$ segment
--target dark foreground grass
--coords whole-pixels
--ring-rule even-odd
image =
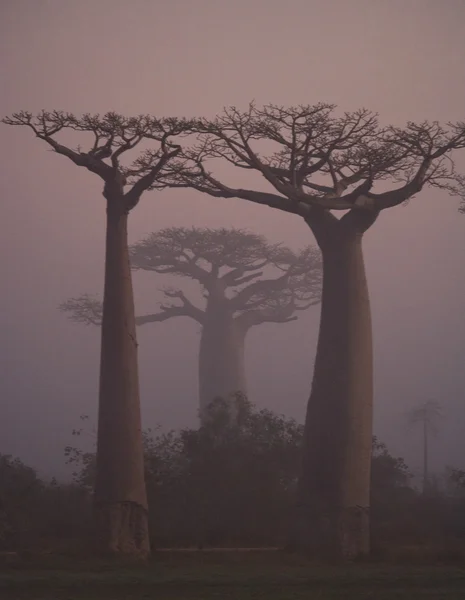
[[[415,600],[465,600],[465,568],[446,566],[414,566],[359,564],[335,567],[322,566],[278,552],[270,553],[235,552],[231,553],[158,553],[148,564],[131,566],[120,564],[60,558],[10,560],[0,567],[0,598],[7,600],[209,600],[215,599],[234,600]]]

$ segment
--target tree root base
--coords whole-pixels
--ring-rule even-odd
[[[150,555],[150,545],[147,509],[133,502],[101,503],[94,507],[96,549],[99,554],[144,559]]]
[[[370,551],[369,512],[368,508],[356,506],[357,507],[346,507],[332,513],[318,514],[312,511],[306,511],[300,506],[297,512],[298,516],[294,525],[290,541],[287,547],[288,551],[300,553],[319,560],[342,562],[358,560],[368,557]]]

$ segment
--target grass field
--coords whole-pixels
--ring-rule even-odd
[[[416,600],[465,599],[465,567],[439,566],[413,566],[362,564],[339,567],[320,566],[282,553],[261,552],[197,553],[157,553],[148,565],[129,566],[105,563],[92,563],[62,558],[55,558],[6,561],[0,568],[0,598],[7,600],[210,600],[352,600]]]

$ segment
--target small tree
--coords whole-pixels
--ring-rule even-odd
[[[0,548],[10,550],[22,547],[26,540],[30,540],[31,536],[37,533],[37,515],[39,508],[39,500],[43,485],[34,469],[24,464],[20,459],[0,453]]]
[[[420,425],[422,429],[423,445],[423,469],[422,488],[423,494],[427,493],[430,486],[429,459],[429,446],[430,436],[437,433],[437,425],[438,421],[442,416],[442,409],[440,404],[436,401],[432,400],[428,400],[410,410],[407,415],[409,426]]]
[[[297,318],[295,314],[319,302],[321,290],[321,259],[318,249],[309,247],[297,254],[279,244],[269,244],[262,236],[236,229],[168,228],[155,233],[131,247],[130,252],[133,269],[190,278],[200,283],[205,302],[203,306],[188,298],[181,289],[164,289],[166,302],[161,303],[159,312],[136,317],[136,324],[142,325],[179,317],[189,317],[201,325],[199,361],[199,383],[200,415],[202,419],[209,403],[216,397],[230,398],[236,392],[247,394],[244,358],[244,347],[247,334],[251,328],[264,323],[286,323]],[[102,306],[95,297],[85,294],[62,303],[60,308],[69,314],[72,321],[97,325],[101,324]]]
[[[365,109],[336,116],[333,105],[321,104],[288,108],[272,105],[259,108],[252,104],[246,112],[230,107],[214,120],[202,119],[195,124],[198,134],[196,143],[184,149],[164,175],[162,184],[182,188],[193,188],[214,197],[240,198],[302,217],[313,233],[322,252],[324,268],[320,331],[311,392],[306,415],[303,464],[293,537],[295,545],[318,555],[326,554],[352,558],[369,552],[370,461],[372,428],[373,379],[372,339],[370,305],[362,249],[362,238],[383,210],[400,205],[428,186],[464,195],[464,180],[457,176],[452,158],[453,151],[465,147],[465,125],[460,123],[443,126],[436,122],[408,123],[405,128],[380,126],[376,115]],[[266,186],[247,189],[230,185],[211,171],[220,160],[238,173],[243,170],[259,173]]]
[[[144,478],[140,415],[139,387],[133,293],[127,241],[128,214],[138,203],[143,192],[152,188],[168,163],[181,149],[170,140],[185,131],[188,126],[187,122],[143,116],[128,118],[110,112],[103,116],[87,114],[79,118],[71,114],[59,111],[42,112],[35,116],[28,112],[22,111],[2,120],[5,124],[30,128],[35,136],[46,143],[58,154],[98,176],[103,181],[103,195],[106,201],[106,236],[104,293],[103,298],[99,406],[97,463],[94,500],[95,504],[95,535],[97,546],[101,551],[143,555],[149,554],[146,492]],[[65,132],[76,132],[91,140],[87,150],[74,149],[58,141],[58,137]],[[130,151],[141,144],[154,146],[143,150],[131,164],[123,165],[122,161]]]

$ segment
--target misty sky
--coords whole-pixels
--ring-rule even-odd
[[[379,112],[383,123],[403,124],[407,120],[465,120],[465,1],[453,0],[111,0],[0,0],[0,115],[19,110],[61,109],[78,113],[116,111],[128,115],[215,115],[225,104],[245,108],[249,102],[289,104],[337,103],[342,111],[365,107]],[[95,416],[97,403],[99,331],[68,322],[56,308],[61,301],[87,291],[101,294],[103,271],[104,208],[100,179],[50,151],[27,130],[0,126],[1,251],[0,452],[16,454],[48,475],[65,475],[63,447],[72,441],[71,429],[78,425],[80,413]],[[404,413],[415,404],[433,397],[443,404],[445,416],[433,449],[436,468],[446,464],[465,467],[465,272],[465,217],[457,214],[458,200],[428,189],[407,205],[386,211],[365,237],[365,252],[373,312],[375,348],[375,432],[416,469],[420,459],[419,433],[406,428]],[[198,326],[186,319],[139,328],[141,385],[144,427],[161,423],[167,427],[194,425],[197,406],[197,362]],[[250,398],[258,404],[303,420],[311,379],[318,324],[318,306],[294,324],[261,326],[250,335],[247,351]],[[296,248],[314,241],[302,219],[241,201],[214,199],[186,190],[147,193],[130,218],[130,242],[165,226],[245,227]],[[135,285],[138,313],[154,309],[163,279],[136,273]],[[459,162],[465,172],[465,154]]]

